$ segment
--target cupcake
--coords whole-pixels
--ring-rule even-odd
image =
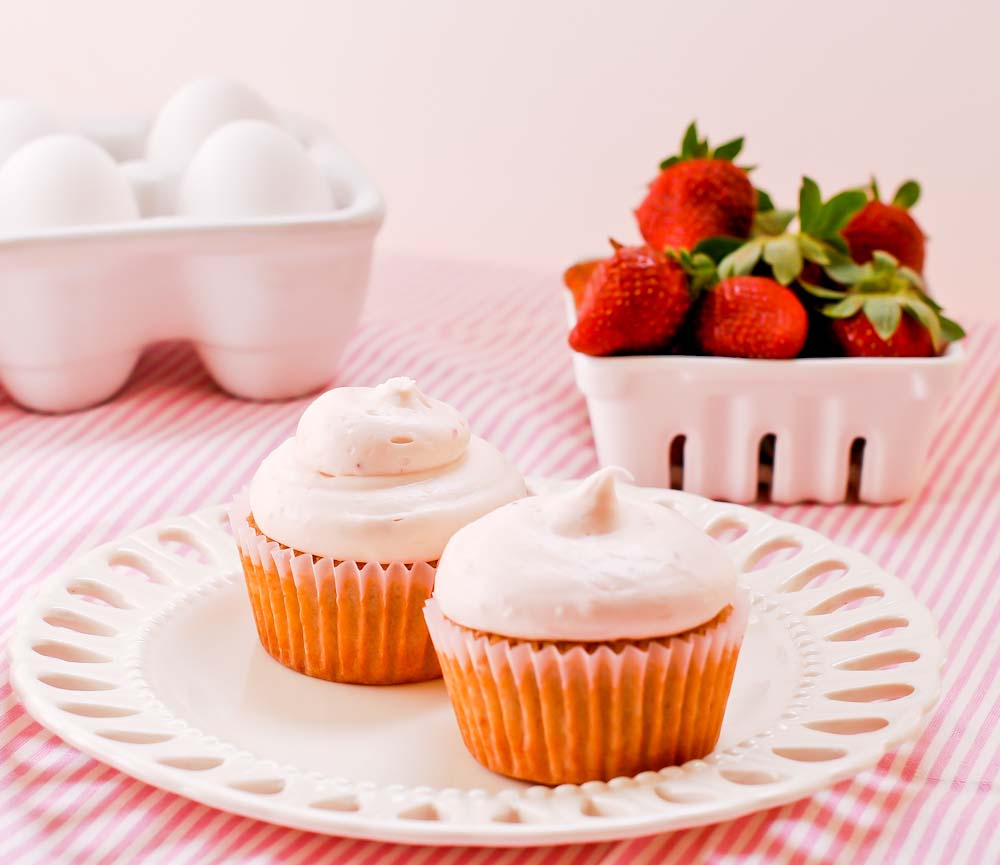
[[[377,387],[337,388],[322,395],[304,411],[295,433],[261,463],[246,494],[235,502],[230,514],[259,638],[268,653],[287,667],[317,678],[359,684],[393,684],[437,678],[441,673],[421,611],[434,586],[437,560],[450,537],[466,524],[526,494],[522,477],[498,450],[469,432],[468,424],[454,408],[423,395],[411,379],[394,378]]]
[[[496,510],[455,533],[439,562],[434,595],[425,608],[425,615],[464,742],[476,760],[499,774],[548,785],[612,779],[683,762],[709,754],[717,742],[748,614],[748,595],[723,547],[678,513],[615,484],[625,470],[607,467],[569,491],[521,499]]]

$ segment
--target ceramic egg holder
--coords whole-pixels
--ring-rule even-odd
[[[273,111],[253,92],[231,82],[211,79],[188,85],[167,102],[153,122],[140,120],[61,122],[26,104],[0,101],[0,384],[22,407],[64,413],[109,399],[126,382],[145,346],[164,340],[190,340],[215,382],[234,396],[261,400],[289,398],[316,390],[331,382],[342,351],[360,317],[369,276],[372,248],[385,209],[378,189],[323,124]]]

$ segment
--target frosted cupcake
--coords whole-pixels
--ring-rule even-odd
[[[717,742],[747,618],[748,599],[735,567],[719,544],[675,511],[615,486],[622,469],[601,470],[568,492],[525,498],[492,512],[454,534],[439,563],[435,593],[424,611],[464,742],[476,760],[502,775],[549,785],[611,779],[684,762],[708,754]]]
[[[468,424],[455,409],[423,395],[411,379],[395,378],[375,388],[339,388],[323,394],[304,411],[295,433],[264,460],[250,483],[249,493],[234,504],[231,515],[259,638],[265,649],[282,664],[308,675],[334,681],[367,684],[402,683],[436,678],[441,673],[421,611],[434,586],[437,560],[450,537],[469,522],[526,494],[522,477],[498,450],[469,432]]]

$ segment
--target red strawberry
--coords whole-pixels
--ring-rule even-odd
[[[563,279],[565,285],[572,293],[576,307],[579,309],[584,297],[586,288],[595,269],[600,262],[596,260],[586,260],[574,264],[564,272]]]
[[[706,293],[696,312],[696,334],[702,349],[712,355],[734,357],[783,359],[797,356],[806,342],[808,318],[805,308],[792,290],[769,278],[757,276],[733,276],[724,279]]]
[[[580,304],[577,323],[569,335],[570,346],[576,351],[592,355],[607,355],[626,352],[636,353],[664,348],[678,331],[692,303],[686,275],[680,264],[647,247],[625,247],[614,244],[616,250],[611,257],[600,262],[593,271]]]
[[[714,236],[747,237],[751,230],[756,206],[757,194],[745,171],[732,163],[742,146],[742,138],[727,143],[710,152],[707,141],[698,139],[696,125],[692,123],[685,134],[680,155],[668,158],[661,163],[661,172],[650,184],[648,194],[635,212],[643,239],[654,249],[692,249],[701,241]]]
[[[871,260],[874,252],[878,250],[885,251],[894,257],[904,266],[910,268],[918,273],[922,273],[925,259],[925,234],[907,210],[919,199],[920,186],[912,180],[901,185],[890,204],[879,200],[877,186],[872,182],[872,199],[848,223],[842,230],[842,235],[848,245],[851,256],[857,263],[865,263]]]
[[[869,319],[862,311],[849,318],[835,320],[832,325],[834,334],[849,357],[928,357],[936,355],[930,333],[916,318],[908,314],[902,315],[896,329],[888,339],[882,339]]]
[[[836,291],[825,287],[811,286],[806,290],[818,297],[833,301],[822,308],[821,312],[833,320],[832,331],[845,354],[854,357],[935,357],[947,342],[962,338],[964,332],[960,326],[943,315],[940,307],[925,293],[921,277],[912,269],[901,266],[895,258],[884,251],[874,251],[871,261],[858,268],[859,279],[845,291]]]

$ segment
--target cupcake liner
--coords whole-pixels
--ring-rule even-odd
[[[271,656],[289,668],[316,678],[355,684],[397,684],[438,678],[441,672],[421,610],[432,592],[436,573],[435,565],[427,562],[379,564],[337,560],[301,553],[267,537],[253,524],[246,496],[236,501],[230,511],[230,521],[238,547],[260,643]]]
[[[651,640],[592,643],[522,641],[470,630],[446,619],[432,597],[424,611],[463,740],[474,757],[491,770],[510,777],[550,785],[609,779],[678,764],[710,754],[717,741],[748,616],[749,598],[742,590],[737,601],[704,625],[679,635]]]

